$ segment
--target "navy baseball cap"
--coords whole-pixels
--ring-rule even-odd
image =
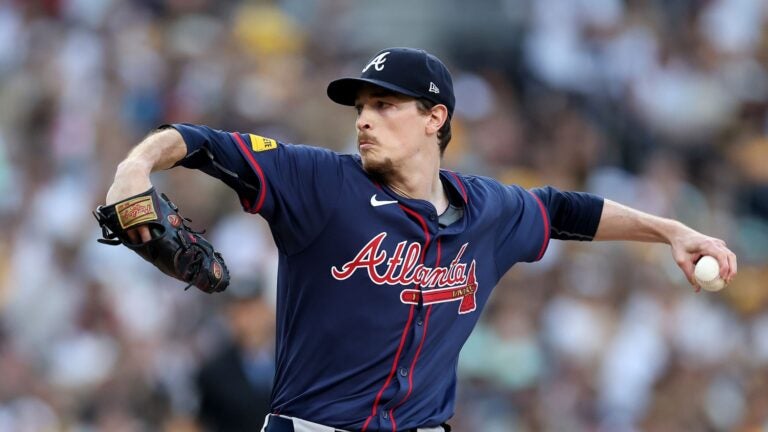
[[[444,104],[447,108],[450,117],[454,112],[455,100],[451,75],[445,65],[435,56],[423,50],[419,49],[397,47],[384,49],[367,62],[362,71],[360,78],[343,78],[332,81],[328,86],[327,93],[330,99],[339,104],[350,106],[354,106],[358,91],[364,84],[369,83],[399,93],[416,98],[425,98],[437,104]]]

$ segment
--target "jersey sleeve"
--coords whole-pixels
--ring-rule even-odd
[[[185,124],[171,125],[181,133],[187,145],[187,156],[178,164],[186,167],[199,169],[222,180],[238,192],[244,210],[262,215],[269,224],[278,247],[287,255],[301,250],[320,233],[336,205],[343,179],[342,166],[339,155],[331,151],[309,146],[284,144],[272,139],[252,134],[214,130],[208,127]]]
[[[159,129],[174,128],[181,134],[187,148],[187,155],[175,165],[202,171],[222,181],[237,192],[244,209],[250,209],[249,204],[258,193],[258,181],[248,164],[224,132],[207,127],[187,124],[162,125]]]
[[[500,270],[505,271],[517,262],[532,262],[540,260],[544,255],[550,239],[589,241],[593,239],[600,221],[604,200],[596,195],[579,192],[564,192],[549,186],[530,190],[526,190],[518,186],[503,186],[502,195],[502,216],[497,248],[497,263]]]
[[[500,185],[500,201],[501,211],[497,234],[496,255],[497,266],[501,274],[505,273],[511,266],[518,262],[531,262],[538,261],[545,254],[550,238],[550,219],[548,211],[541,199],[536,195],[518,186],[513,185],[507,186]]]
[[[550,216],[550,226],[551,238],[565,240],[591,241],[594,237],[600,221],[604,202],[603,198],[589,193],[562,191],[547,185],[547,187],[532,189],[531,192],[540,199]]]

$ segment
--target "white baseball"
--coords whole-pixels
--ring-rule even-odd
[[[719,276],[720,268],[717,260],[711,256],[702,256],[695,266],[694,275],[700,287],[708,291],[719,291],[725,287],[725,281]]]

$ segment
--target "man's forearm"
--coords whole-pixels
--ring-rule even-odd
[[[670,239],[678,233],[690,229],[681,223],[676,221],[655,216],[633,209],[610,200],[606,199],[604,204],[600,221],[594,240],[623,240],[666,243],[670,243]]]
[[[117,169],[130,169],[136,172],[144,173],[148,175],[152,172],[170,168],[176,163],[186,156],[186,146],[180,133],[172,128],[168,128],[155,132],[148,136],[130,152],[126,158]]]
[[[145,191],[151,187],[150,174],[156,171],[170,168],[186,156],[187,148],[181,134],[173,128],[168,128],[153,133],[147,137],[130,152],[126,159],[121,162],[117,168],[113,184],[108,192],[106,202],[110,204],[125,198]]]

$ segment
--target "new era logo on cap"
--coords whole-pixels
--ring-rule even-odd
[[[399,93],[416,98],[425,98],[437,104],[442,104],[446,106],[450,115],[454,112],[455,100],[451,76],[445,65],[435,56],[423,50],[410,48],[389,48],[379,52],[370,60],[366,63],[359,78],[341,78],[330,83],[327,89],[328,96],[334,101],[343,105],[354,106],[358,91],[362,85],[369,83]]]

